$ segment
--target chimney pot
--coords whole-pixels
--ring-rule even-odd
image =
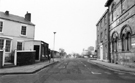
[[[25,14],[25,20],[27,21],[31,21],[31,13],[26,12],[28,13]]]
[[[5,11],[5,14],[8,15],[9,15],[9,11]]]

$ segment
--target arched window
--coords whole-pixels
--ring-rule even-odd
[[[131,47],[131,33],[129,31],[127,34],[127,51],[129,51]]]
[[[126,25],[126,26],[123,27],[121,33],[122,47],[122,51],[130,51],[131,45],[131,28],[130,27]]]
[[[118,50],[118,33],[116,32],[115,31],[112,35],[112,52],[117,52]]]
[[[111,18],[112,20],[110,21],[113,21],[114,17],[114,13],[115,7],[115,3],[113,3],[111,7],[111,14],[112,14]]]
[[[125,34],[122,34],[121,41],[122,39],[122,51],[125,51]]]

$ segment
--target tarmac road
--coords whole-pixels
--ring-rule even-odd
[[[0,83],[135,83],[135,75],[134,75],[124,72],[109,70],[101,66],[96,65],[94,64],[90,64],[92,63],[87,61],[89,60],[85,59],[65,59],[58,63],[50,66],[37,72],[33,74],[25,74],[13,75],[9,75],[1,76],[0,79]]]

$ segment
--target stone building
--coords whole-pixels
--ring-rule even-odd
[[[109,12],[109,21],[110,25],[109,23],[110,31],[110,45],[111,61],[112,63],[116,63],[130,66],[134,66],[135,68],[135,0],[108,0],[105,5],[107,8],[108,6]]]
[[[96,26],[97,26],[97,47],[96,45],[97,51],[98,59],[106,61],[110,60],[109,59],[108,54],[109,56],[109,37],[108,39],[109,35],[108,37],[109,31],[109,25],[108,21],[109,23],[108,18],[109,18],[108,13],[108,9],[107,9],[101,18],[98,22]]]

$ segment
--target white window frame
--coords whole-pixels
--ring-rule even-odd
[[[21,24],[20,29],[20,31],[21,36],[25,36],[27,35],[27,28],[28,26],[24,24]],[[24,35],[21,33],[22,31],[22,26],[26,26],[26,34]]]
[[[0,22],[3,22],[2,31],[3,32],[0,32],[1,33],[3,33],[4,25],[4,20],[0,19]]]
[[[12,40],[10,39],[4,39],[5,43],[5,52],[8,53],[12,52],[11,51],[12,45]],[[6,51],[6,44],[7,40],[10,40],[10,48],[9,52]]]
[[[22,51],[23,49],[23,40],[17,40],[16,49],[17,51],[18,49],[17,48],[18,42],[21,42],[22,44]]]

